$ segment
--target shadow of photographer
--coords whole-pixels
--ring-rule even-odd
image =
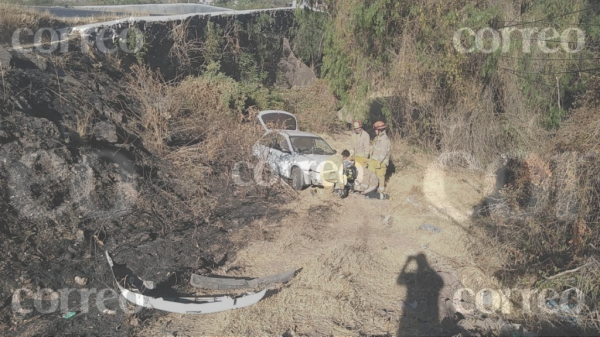
[[[439,305],[440,297],[440,292],[445,285],[444,280],[429,264],[425,255],[421,252],[420,254],[409,256],[397,279],[398,285],[407,287],[402,312],[402,317],[400,317],[398,330],[396,336],[445,336],[454,334],[458,329],[454,320],[451,320],[446,317],[440,322],[440,309]]]

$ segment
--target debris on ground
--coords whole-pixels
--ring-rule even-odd
[[[279,336],[284,337],[294,337],[296,335],[294,330],[290,329],[289,329],[283,334]]]
[[[401,301],[398,302],[398,305],[402,308],[409,308],[413,310],[416,310],[418,306],[418,302],[416,301],[414,301],[410,303],[406,303],[406,302],[401,300]]]
[[[143,109],[142,97],[131,95],[127,74],[107,63],[78,52],[69,53],[68,66],[43,72],[22,53],[6,49],[0,55],[5,80],[0,83],[0,116],[4,121],[0,127],[0,178],[5,196],[0,205],[4,216],[0,229],[0,302],[10,303],[13,291],[27,284],[10,276],[19,273],[36,286],[55,290],[75,287],[99,289],[112,280],[112,275],[95,263],[102,247],[111,248],[117,259],[139,273],[140,278],[152,280],[156,286],[168,283],[174,287],[189,283],[190,271],[205,273],[233,258],[244,242],[231,242],[231,230],[245,228],[251,222],[268,214],[270,218],[286,216],[276,206],[284,203],[280,190],[269,187],[229,186],[229,176],[218,176],[208,184],[217,203],[186,207],[201,210],[210,209],[210,215],[199,218],[178,206],[182,200],[196,193],[181,185],[180,178],[171,172],[176,166],[146,148],[147,143],[129,125]],[[61,318],[64,312],[48,315],[32,310],[34,298],[24,293],[23,320],[18,331],[3,330],[12,324],[13,309],[11,305],[0,305],[0,336],[84,334],[97,335],[110,330],[117,337],[134,335],[125,315],[106,315],[94,304],[95,296],[91,297],[86,320]],[[208,226],[218,218],[229,225],[225,228]],[[169,268],[178,274],[174,278],[160,272]],[[152,321],[158,313],[149,312],[143,319]],[[83,305],[80,297],[69,306]],[[147,280],[142,286],[149,288],[155,287]],[[11,61],[5,64],[7,53]],[[235,193],[244,196],[232,198]],[[30,54],[37,58],[45,55]],[[267,190],[276,192],[263,195]]]
[[[392,224],[393,219],[391,215],[387,215],[383,220],[382,222],[384,225],[388,224]]]
[[[558,308],[557,314],[562,320],[566,322],[569,326],[574,327],[578,325],[577,313],[574,310],[574,304],[565,304],[567,303],[559,304],[556,299],[547,300],[546,307],[551,310],[557,310]]]
[[[379,311],[378,314],[382,317],[388,316],[394,313],[395,311],[391,309],[388,309],[384,308]]]
[[[408,202],[415,206],[416,206],[420,205],[416,202],[417,195],[413,195],[406,198],[407,203]]]
[[[85,286],[87,284],[88,280],[87,278],[84,278],[77,276],[75,278],[75,283],[81,286]]]
[[[76,234],[76,241],[79,242],[83,242],[85,238],[85,236],[83,230],[78,230]]]
[[[138,306],[170,312],[184,314],[198,314],[213,313],[246,307],[254,304],[261,300],[266,294],[266,289],[256,293],[250,292],[238,297],[224,296],[196,297],[171,297],[167,298],[163,296],[157,297],[143,295],[148,290],[142,287],[136,286],[144,282],[128,269],[124,269],[123,265],[116,267],[108,251],[105,251],[106,258],[122,296],[130,302]],[[116,275],[115,268],[119,268],[127,273],[125,278],[126,282],[125,287],[130,286],[136,289],[141,289],[141,293],[128,290],[119,284],[119,279]]]
[[[77,312],[73,311],[71,312],[69,312],[63,315],[64,320],[65,319],[69,319],[76,315]]]
[[[490,317],[482,318],[475,318],[473,317],[468,319],[463,319],[457,322],[457,326],[461,332],[461,336],[475,336],[490,335],[506,337],[537,337],[536,333],[526,330],[523,325],[507,323],[501,318],[497,320]]]
[[[441,228],[434,226],[430,224],[424,224],[419,227],[420,230],[424,230],[429,231],[433,233],[439,233],[443,230]]]
[[[217,290],[236,289],[244,288],[267,287],[274,283],[286,283],[292,279],[296,273],[296,269],[293,269],[286,272],[262,278],[257,278],[253,279],[249,278],[212,277],[192,274],[190,284],[195,287],[205,289]]]
[[[130,321],[131,322],[129,322],[131,326],[136,327],[139,325],[139,320],[137,318],[133,317]]]

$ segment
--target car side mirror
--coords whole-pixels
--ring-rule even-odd
[[[291,151],[290,150],[286,148],[287,149],[284,149],[280,150],[284,153],[289,154],[291,154]]]

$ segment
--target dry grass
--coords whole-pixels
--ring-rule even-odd
[[[91,130],[91,126],[95,116],[94,107],[88,107],[85,111],[81,111],[75,115],[75,121],[63,121],[64,125],[69,129],[75,131],[81,137],[85,137],[89,134]]]
[[[152,151],[162,155],[167,154],[167,148],[166,144],[169,134],[169,121],[174,115],[179,114],[183,103],[180,96],[175,92],[177,88],[164,81],[160,73],[151,71],[148,67],[144,66],[134,65],[128,78],[129,84],[128,88],[133,97],[137,99],[141,105],[141,109],[130,127],[134,133],[139,135],[144,141],[145,147]]]
[[[451,25],[444,29],[448,19],[441,14],[455,9],[453,4],[448,2],[414,1],[413,4],[429,15],[399,21],[401,31],[386,50],[393,51],[395,58],[385,73],[371,72],[370,66],[364,65],[370,70],[355,76],[368,79],[369,92],[382,97],[389,97],[389,106],[391,113],[386,119],[400,130],[407,142],[434,151],[468,153],[485,165],[496,160],[500,154],[515,151],[525,152],[539,149],[546,135],[539,122],[542,112],[540,108],[532,108],[527,104],[529,100],[515,75],[497,70],[489,79],[483,79],[481,75],[486,59],[485,54],[458,54],[450,44],[434,48],[423,46],[423,42],[442,38],[423,31],[428,27],[436,27],[442,31],[455,29]],[[520,10],[518,5],[503,2],[505,17],[517,17]],[[497,68],[515,69],[518,58],[505,57],[499,61]],[[351,32],[346,32],[348,41],[356,41]],[[349,9],[340,9],[339,17],[343,17]],[[478,7],[484,8],[492,3],[479,3]],[[350,92],[351,97],[356,96],[356,92]],[[340,26],[347,24],[339,22]]]
[[[190,31],[189,27],[190,21],[185,19],[182,23],[178,24],[175,21],[172,25],[172,28],[170,32],[171,36],[169,37],[173,40],[173,44],[169,53],[169,57],[175,61],[177,61],[178,67],[189,70],[193,63],[199,58],[199,54],[202,50],[202,43],[200,39],[190,39],[188,35]]]
[[[327,133],[329,134],[339,132],[344,126],[337,116],[337,100],[332,94],[326,82],[318,79],[309,86],[304,88],[296,87],[282,94],[285,104],[285,109],[298,117],[299,129],[322,134]]]
[[[0,63],[0,75],[2,83],[3,93],[3,100],[5,100],[8,98],[7,93],[7,89],[5,75],[7,65],[2,64],[1,60]]]
[[[600,152],[600,119],[597,114],[597,94],[600,82],[596,80],[589,92],[581,97],[578,107],[571,112],[570,118],[558,132],[556,138],[538,153],[508,160],[505,185],[494,195],[488,210],[490,216],[480,220],[489,236],[480,247],[493,247],[495,256],[502,261],[503,267],[495,273],[508,283],[523,282],[531,285],[561,289],[576,287],[585,292],[587,309],[578,318],[580,328],[597,331],[599,320],[596,312],[600,306],[599,287],[598,289],[600,266],[597,262],[599,250],[597,244],[600,240],[600,212],[597,206],[600,202],[600,166],[598,159]],[[547,318],[538,317],[541,321]]]
[[[61,53],[57,54],[53,53],[48,55],[48,60],[54,71],[57,83],[58,88],[58,92],[60,99],[62,105],[62,93],[61,82],[59,76],[59,71],[66,72],[68,64],[74,54],[68,52],[66,53]]]
[[[103,16],[89,17],[79,17],[59,19],[53,16],[47,11],[40,11],[34,10],[25,6],[5,3],[0,0],[0,43],[11,43],[13,32],[20,28],[22,29],[29,28],[35,33],[38,29],[47,27],[57,29],[57,28],[83,25],[92,23],[110,21],[118,19],[128,18],[132,15],[127,15],[107,14]],[[22,31],[20,39],[22,46],[26,48],[33,42],[33,37],[28,35],[26,31]]]
[[[36,27],[49,27],[43,24],[54,20],[52,18],[48,13],[41,13],[22,6],[0,2],[0,42],[9,42],[14,31],[19,28],[31,28],[34,32]]]
[[[129,78],[129,92],[140,104],[140,109],[135,108],[129,129],[141,139],[145,147],[155,154],[161,163],[160,170],[170,176],[168,187],[160,191],[167,199],[172,200],[171,209],[176,209],[173,221],[202,217],[210,217],[212,211],[220,207],[226,207],[235,200],[239,201],[250,189],[264,196],[270,191],[282,191],[286,188],[282,185],[259,188],[254,184],[243,188],[234,184],[232,170],[239,163],[245,164],[252,161],[252,147],[263,132],[254,119],[248,123],[230,104],[231,92],[237,90],[227,79],[201,78],[189,78],[175,84],[164,81],[160,75],[143,66],[134,66],[132,74]]]
[[[287,331],[299,335],[319,336],[342,335],[346,336],[395,334],[400,327],[406,335],[417,335],[422,324],[404,317],[406,309],[398,304],[408,297],[421,295],[418,288],[397,281],[402,270],[409,275],[415,275],[416,265],[407,262],[409,257],[424,252],[431,268],[442,274],[450,270],[449,265],[456,267],[468,265],[463,243],[467,237],[463,231],[449,220],[426,211],[427,201],[423,197],[417,207],[402,201],[410,193],[415,194],[423,183],[423,170],[410,168],[402,172],[400,179],[394,179],[390,189],[397,201],[392,203],[374,201],[366,202],[360,198],[337,199],[326,193],[312,196],[309,190],[301,192],[298,200],[283,207],[296,213],[279,221],[268,218],[258,220],[232,236],[232,241],[249,243],[233,259],[215,273],[220,275],[258,277],[274,274],[294,267],[303,268],[289,284],[276,288],[277,293],[248,308],[209,315],[191,316],[170,315],[142,331],[146,335],[153,335],[160,332],[168,322],[167,331],[176,331],[183,335],[281,335]],[[450,179],[455,186],[445,186],[450,197],[473,203],[478,198],[466,192],[459,179]],[[442,235],[433,235],[417,229],[423,223],[433,223],[442,228]],[[419,302],[418,310],[438,309],[436,301]],[[330,142],[337,149],[339,144],[348,140],[337,135]],[[394,220],[392,225],[382,225],[383,216],[390,214]],[[440,293],[452,289],[452,284],[445,284]],[[426,278],[419,283],[427,290]],[[423,313],[421,317],[425,321],[431,317]],[[423,162],[414,165],[428,166]]]

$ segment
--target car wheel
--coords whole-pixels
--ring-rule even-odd
[[[301,171],[298,167],[294,167],[292,170],[291,179],[292,177],[292,187],[296,190],[301,190],[304,186],[303,176]]]

